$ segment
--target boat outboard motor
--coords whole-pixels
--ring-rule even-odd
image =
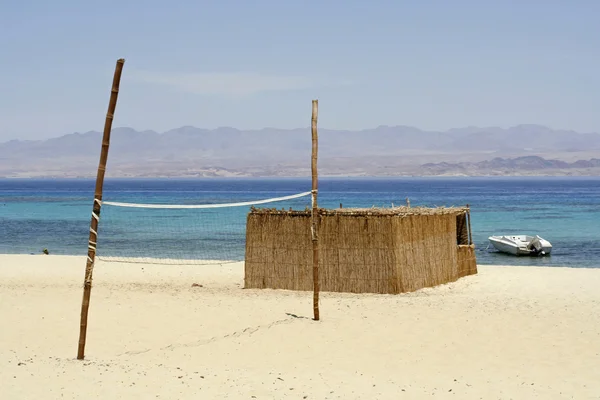
[[[529,251],[536,255],[545,255],[545,252],[541,249],[543,249],[543,247],[539,239],[541,238],[537,237],[537,236],[529,243],[528,247],[527,245]]]

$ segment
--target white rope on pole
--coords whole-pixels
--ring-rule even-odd
[[[134,203],[112,202],[104,201],[103,205],[120,207],[141,208],[168,209],[201,209],[214,208],[229,207],[250,206],[274,202],[289,200],[311,195],[312,191],[292,195],[283,197],[251,201],[235,203],[212,204],[192,205],[181,205],[159,204],[140,204]]]

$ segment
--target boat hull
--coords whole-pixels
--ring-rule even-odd
[[[538,236],[515,235],[517,236],[492,236],[488,238],[492,245],[497,251],[517,256],[536,256],[549,255],[552,250],[552,245],[546,240]]]

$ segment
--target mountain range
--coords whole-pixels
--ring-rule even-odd
[[[551,174],[597,175],[600,170],[596,156],[600,154],[600,134],[551,129],[540,125],[519,125],[505,129],[494,127],[487,128],[467,127],[440,132],[422,130],[407,126],[382,126],[372,129],[354,131],[319,129],[319,171],[321,175],[449,175],[488,175]],[[210,130],[186,126],[161,133],[149,130],[140,132],[130,128],[116,128],[112,130],[107,176],[119,177],[198,176],[307,176],[310,172],[311,134],[309,128],[287,129],[266,128],[259,130],[243,130],[225,127]],[[101,142],[101,132],[91,131],[86,133],[74,133],[46,140],[14,140],[0,144],[0,177],[95,177]]]

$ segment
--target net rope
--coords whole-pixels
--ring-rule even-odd
[[[97,250],[97,259],[104,262],[184,265],[212,265],[244,261],[246,219],[251,206],[272,203],[276,203],[279,208],[305,209],[310,204],[305,198],[313,193],[309,191],[286,196],[239,202],[207,204],[152,204],[106,201],[102,202],[102,208]]]
[[[167,209],[197,209],[220,208],[230,207],[251,206],[294,199],[310,195],[311,191],[288,196],[252,201],[232,203],[212,204],[188,205],[153,204],[126,203],[120,202],[105,202],[102,204],[106,205],[119,207],[142,208]]]

